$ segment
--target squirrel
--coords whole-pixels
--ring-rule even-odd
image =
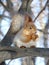
[[[36,33],[37,30],[36,27],[33,22],[30,16],[28,15],[26,15],[25,18],[25,22],[22,34],[22,41],[27,42],[28,42],[32,39],[34,42],[38,37],[38,35]]]
[[[33,22],[31,17],[29,15],[25,15],[24,19],[24,23],[22,24],[24,24],[22,28],[16,35],[14,38],[13,42],[16,46],[20,48],[24,48],[31,47],[32,48],[33,47],[34,48],[36,44],[35,43],[35,42],[38,37],[37,33],[36,35],[37,30],[36,27]]]

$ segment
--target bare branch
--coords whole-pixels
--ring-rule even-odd
[[[3,39],[0,43],[1,46],[10,46],[12,42],[13,36],[10,31],[11,27]]]
[[[28,8],[30,8],[30,4],[32,0],[22,0],[22,5],[19,10],[19,12],[23,13],[24,14],[26,12],[28,12]]]
[[[0,47],[0,58],[1,60],[10,59],[18,58],[28,56],[37,57],[35,56],[45,57],[49,57],[49,49],[47,48],[24,48],[22,49],[18,48],[6,47]],[[7,56],[8,53],[8,58]]]
[[[13,10],[13,2],[12,4],[11,0],[6,0],[7,2],[7,8],[9,8],[9,9]]]
[[[0,15],[0,19],[1,18],[5,17],[11,19],[10,16],[2,15]]]
[[[26,9],[27,12],[28,5],[30,0],[27,0]]]
[[[44,7],[43,8],[38,14],[35,18],[34,21],[35,23],[36,20],[44,10],[46,7],[48,3],[48,0],[47,1]]]
[[[44,30],[36,29],[39,31],[44,33],[45,34],[49,34],[49,32]]]
[[[4,3],[0,0],[0,3],[5,9],[6,10],[11,13],[11,15],[14,13],[13,8],[12,8],[10,3],[11,3],[9,0],[10,4],[9,2],[10,6],[9,4],[10,7],[4,5]]]
[[[3,2],[0,0],[0,4],[8,11],[10,10],[6,7],[8,6],[5,6]]]

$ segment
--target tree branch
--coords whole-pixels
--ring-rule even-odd
[[[20,7],[19,12],[24,14],[25,12],[28,12],[28,8],[30,8],[30,4],[32,0],[22,0],[22,6]],[[29,7],[28,7],[29,6]]]
[[[45,34],[49,34],[49,32],[44,30],[36,29],[39,31],[44,33]],[[47,29],[46,28],[46,30],[47,30]]]
[[[34,21],[35,22],[40,15],[44,10],[46,7],[48,3],[48,0],[47,1],[44,7],[43,8],[38,14],[35,18]]]
[[[0,59],[3,60],[7,59],[5,60],[10,59],[11,59],[23,57],[28,56],[37,57],[35,56],[45,57],[49,57],[49,49],[47,48],[24,48],[22,49],[18,48],[6,47],[0,47]],[[7,56],[8,54],[8,58]]]
[[[10,16],[2,15],[0,15],[0,19],[1,18],[5,17],[11,19]]]
[[[27,12],[28,5],[30,0],[27,0],[26,9]]]
[[[3,5],[5,4],[0,0],[0,3],[5,9],[6,10],[11,13],[11,15],[14,13],[13,8],[12,8],[10,3],[11,3],[11,1],[7,1],[10,2],[8,7],[8,4],[7,6]]]
[[[12,10],[13,10],[13,2],[12,4],[11,0],[6,0],[7,2],[7,7]]]
[[[8,11],[10,10],[6,7],[8,6],[5,6],[1,0],[0,0],[0,4]]]

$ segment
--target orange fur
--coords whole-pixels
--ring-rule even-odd
[[[22,34],[22,37],[24,37],[24,39],[22,38],[23,43],[24,42],[28,42],[32,39],[34,42],[38,37],[38,35],[36,35],[36,30],[37,32],[36,27],[32,21],[31,17],[27,15],[25,17],[25,22]]]

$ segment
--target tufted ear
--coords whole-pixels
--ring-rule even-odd
[[[32,22],[32,18],[27,14],[25,16],[25,23]]]

